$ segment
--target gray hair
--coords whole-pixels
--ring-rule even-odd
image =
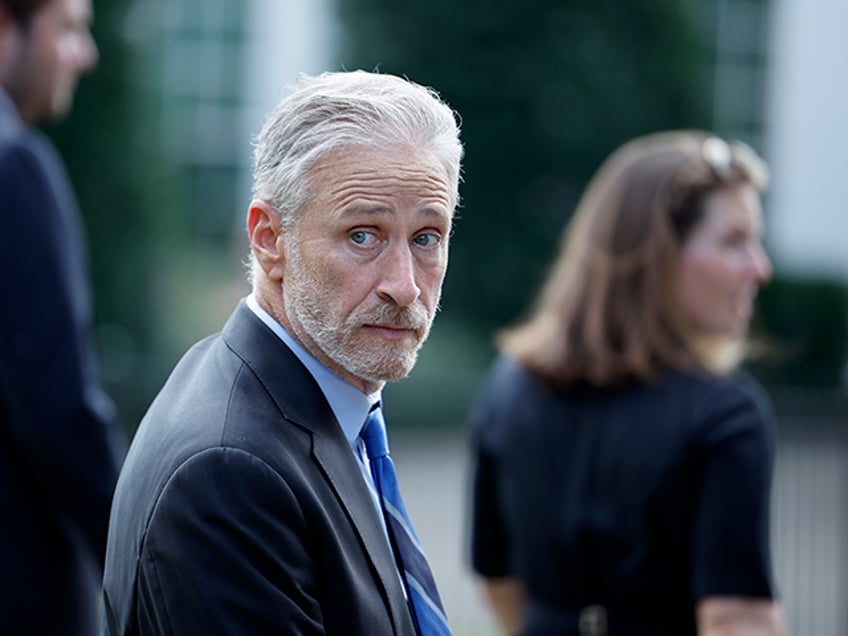
[[[284,230],[291,230],[300,209],[307,202],[310,192],[310,169],[327,153],[336,149],[357,147],[384,148],[404,143],[431,150],[443,164],[452,187],[453,204],[458,203],[458,189],[463,148],[459,139],[459,126],[455,115],[434,90],[392,75],[354,71],[350,72],[328,72],[314,77],[300,75],[292,93],[280,103],[264,124],[255,142],[253,189],[253,197],[266,201],[280,213]]]

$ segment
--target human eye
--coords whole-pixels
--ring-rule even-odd
[[[733,249],[738,249],[746,247],[752,239],[743,232],[731,232],[724,236],[722,242],[727,247]]]
[[[435,246],[439,244],[441,240],[441,236],[439,234],[431,232],[427,232],[416,235],[413,241],[416,245],[426,248]]]
[[[377,238],[374,233],[366,230],[354,230],[349,235],[350,240],[356,245],[362,247],[368,247],[372,245],[376,242]]]

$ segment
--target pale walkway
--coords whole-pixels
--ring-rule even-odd
[[[773,519],[776,576],[784,600],[791,634],[798,636],[845,636],[848,632],[848,463],[845,434],[809,435],[796,428],[792,435],[781,435],[775,481]],[[464,431],[437,429],[433,431],[391,431],[391,443],[406,504],[429,557],[456,636],[485,636],[497,633],[476,589],[468,564],[467,535],[467,509],[469,481],[469,455]]]

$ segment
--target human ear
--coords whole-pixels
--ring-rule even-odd
[[[282,226],[280,215],[268,202],[255,198],[250,204],[247,215],[247,230],[253,254],[257,263],[264,273],[270,278],[278,280],[282,278],[283,266],[285,259],[282,236]]]

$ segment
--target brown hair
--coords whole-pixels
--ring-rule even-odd
[[[628,378],[650,379],[664,368],[716,369],[726,347],[698,348],[677,304],[673,284],[683,244],[703,214],[706,194],[731,184],[748,183],[761,191],[768,179],[765,164],[749,147],[737,142],[729,144],[704,132],[674,131],[653,134],[630,141],[614,152],[593,177],[564,233],[559,255],[527,321],[502,333],[498,339],[499,348],[554,384],[561,385],[582,381],[607,386]]]
[[[23,25],[26,25],[31,18],[46,5],[52,0],[0,0],[0,4],[6,5],[15,19]]]

